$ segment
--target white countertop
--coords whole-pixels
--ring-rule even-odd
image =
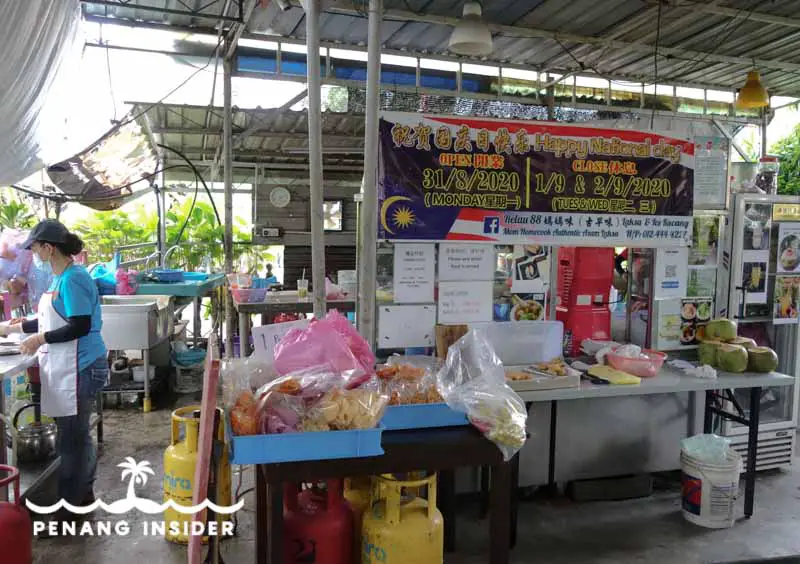
[[[537,402],[630,396],[727,389],[762,388],[792,386],[796,378],[775,372],[767,374],[747,373],[736,374],[718,371],[718,379],[701,379],[686,375],[680,370],[665,366],[655,378],[643,378],[640,385],[599,385],[583,380],[580,387],[564,388],[548,390],[516,392],[525,402]]]

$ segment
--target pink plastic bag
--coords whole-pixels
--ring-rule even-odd
[[[17,276],[25,276],[31,264],[32,258],[32,252],[20,248],[20,246],[27,238],[28,232],[11,229],[5,229],[0,236],[0,280],[7,281]]]
[[[361,364],[352,353],[344,337],[337,332],[330,324],[320,321],[312,323],[306,330],[292,329],[284,336],[275,348],[274,359],[274,365],[278,375],[285,375],[321,366],[327,367],[331,372],[348,375],[348,379],[360,376],[365,372]]]
[[[374,373],[374,368],[376,360],[374,355],[369,345],[358,332],[348,319],[336,310],[331,310],[320,323],[324,323],[328,324],[338,332],[345,340],[350,350],[362,367],[364,372],[368,374]]]

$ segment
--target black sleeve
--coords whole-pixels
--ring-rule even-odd
[[[34,319],[23,321],[22,326],[22,330],[24,334],[32,334],[38,332],[38,318],[34,318]]]
[[[68,318],[67,323],[64,327],[44,333],[45,341],[50,344],[68,342],[87,335],[90,331],[91,327],[91,315],[75,316]]]

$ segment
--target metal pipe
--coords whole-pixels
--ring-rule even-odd
[[[161,182],[156,197],[159,198],[159,205],[160,215],[158,219],[159,223],[159,242],[158,249],[160,253],[163,253],[167,247],[168,243],[166,239],[167,235],[166,228],[166,218],[167,214],[166,205],[165,175],[163,171],[161,173]],[[162,259],[162,267],[165,265],[164,261]]]
[[[308,106],[307,110],[309,147],[309,181],[310,185],[312,278],[314,313],[317,318],[323,317],[327,310],[325,286],[325,266],[323,188],[321,98],[321,72],[319,56],[319,34],[320,0],[307,0],[306,5],[306,16],[307,62]]]
[[[233,269],[233,188],[232,105],[231,60],[225,56],[223,63],[224,104],[223,119],[223,140],[224,202],[224,267],[226,273],[232,273]],[[225,349],[227,356],[232,356],[233,348],[234,316],[232,298],[230,294],[226,292],[225,307]],[[243,348],[248,343],[240,343]]]
[[[364,164],[364,172],[361,191],[362,199],[360,218],[360,231],[358,254],[358,311],[357,320],[360,333],[374,349],[375,335],[377,246],[377,208],[378,204],[377,183],[377,176],[380,80],[381,25],[383,8],[382,0],[370,0],[368,20],[368,48]]]

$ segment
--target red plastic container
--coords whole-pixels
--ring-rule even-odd
[[[612,367],[622,371],[639,377],[646,378],[655,377],[658,373],[667,357],[666,353],[647,349],[643,349],[641,353],[647,355],[648,358],[632,358],[619,355],[613,351],[608,353],[606,356],[607,361]]]
[[[32,564],[32,523],[27,510],[21,505],[17,503],[0,502],[0,545],[3,555],[2,559],[3,564]],[[19,472],[15,467],[0,465],[0,473],[9,473],[6,477],[0,479],[0,490],[12,484],[14,489],[14,499],[19,501]]]
[[[353,564],[353,549],[354,519],[352,509],[343,496],[343,481],[339,479],[326,481],[327,491],[316,489],[308,489],[301,491],[297,484],[284,484],[285,505],[284,510],[284,564],[303,564],[312,562],[316,564]]]

